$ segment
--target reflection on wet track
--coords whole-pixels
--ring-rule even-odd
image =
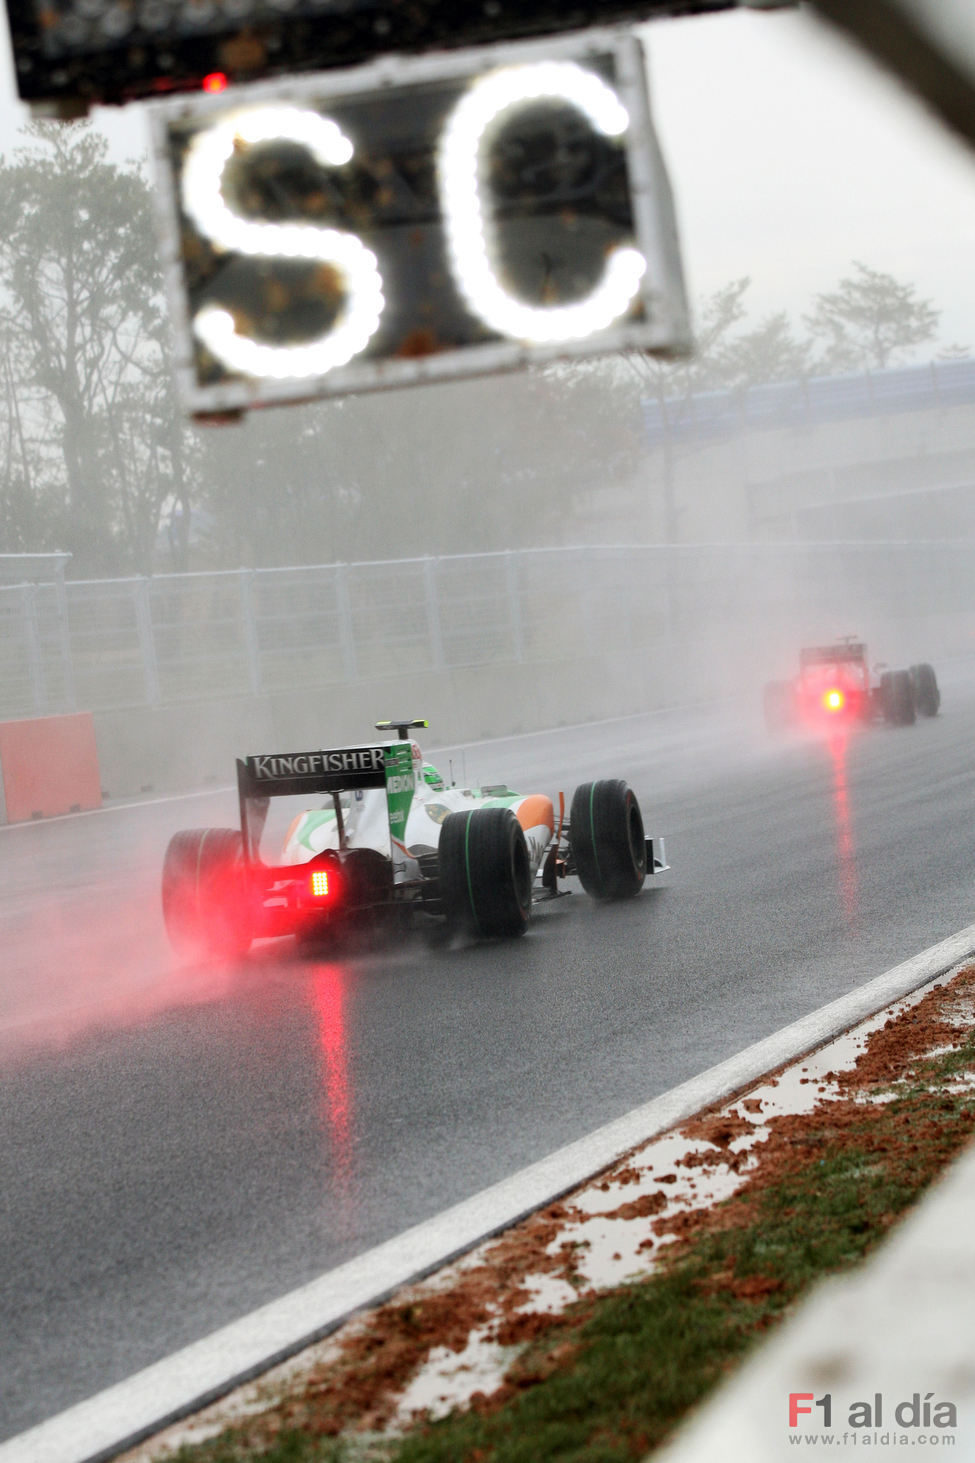
[[[833,768],[833,800],[836,828],[837,869],[840,900],[849,933],[855,933],[858,913],[858,882],[856,853],[847,770],[848,749],[850,736],[861,734],[860,729],[843,729],[830,732],[828,739],[828,746]]]
[[[355,1175],[353,1091],[349,1066],[348,1042],[343,1008],[349,973],[338,963],[320,961],[311,970],[311,989],[318,1021],[319,1044],[322,1060],[322,1101],[323,1127],[329,1159],[329,1195],[339,1201],[344,1212],[351,1213],[350,1204],[354,1197]]]
[[[578,892],[540,908],[525,940],[431,950],[419,936],[386,948],[297,954],[291,940],[260,942],[246,959],[226,967],[181,965],[167,950],[158,902],[161,853],[176,827],[233,824],[232,790],[0,831],[0,1255],[0,1438],[12,1435],[407,1228],[630,1109],[972,922],[974,687],[946,676],[944,714],[911,728],[862,730],[835,744],[809,737],[767,740],[757,705],[720,721],[707,714],[629,720],[445,753],[477,776],[554,794],[596,776],[626,776],[638,793],[648,827],[666,835],[671,874],[623,906],[597,906]]]

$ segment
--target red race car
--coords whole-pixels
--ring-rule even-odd
[[[941,697],[935,672],[931,664],[921,663],[904,670],[891,670],[879,664],[870,670],[865,643],[851,636],[827,645],[805,647],[800,650],[798,676],[792,680],[771,682],[764,687],[764,714],[767,728],[774,733],[798,726],[822,726],[883,721],[893,726],[914,724],[917,714],[934,717],[940,708]]]

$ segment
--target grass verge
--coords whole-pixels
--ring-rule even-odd
[[[975,1070],[975,1037],[954,1026],[953,1049],[929,1056],[915,1046],[893,1080],[891,1070],[878,1071],[869,1084],[874,1095],[885,1092],[885,1102],[863,1101],[864,1091],[821,1103],[810,1113],[774,1119],[757,1168],[732,1199],[689,1215],[652,1275],[607,1293],[589,1293],[544,1326],[512,1365],[501,1388],[488,1398],[477,1393],[470,1408],[396,1438],[355,1432],[328,1387],[304,1386],[276,1406],[204,1443],[184,1447],[171,1456],[182,1463],[499,1463],[617,1463],[642,1457],[671,1432],[676,1424],[822,1276],[849,1268],[862,1258],[966,1143],[975,1127],[975,1094],[959,1082]]]

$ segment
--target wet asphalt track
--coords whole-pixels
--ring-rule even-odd
[[[706,714],[631,721],[468,749],[453,756],[454,776],[553,792],[594,776],[627,776],[639,794],[649,829],[665,832],[672,873],[629,905],[597,908],[579,893],[541,908],[525,941],[430,952],[419,937],[391,949],[297,959],[289,942],[264,943],[233,969],[181,968],[168,952],[157,905],[161,851],[175,828],[233,821],[234,795],[222,792],[0,831],[0,1440],[24,1429],[606,1122],[966,925],[975,917],[975,686],[943,674],[944,714],[907,730],[874,729],[834,743],[800,739],[770,746],[751,713],[719,723]]]

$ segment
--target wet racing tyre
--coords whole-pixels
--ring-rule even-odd
[[[577,786],[571,803],[569,819],[569,838],[575,869],[587,893],[601,901],[635,896],[643,886],[647,870],[646,844],[642,816],[636,797],[624,780],[603,780]]]
[[[910,667],[910,674],[913,685],[917,710],[922,716],[933,717],[937,715],[941,704],[941,695],[934,669],[930,664],[922,663]]]
[[[441,828],[438,851],[440,894],[448,926],[476,935],[491,937],[521,936],[527,929],[531,916],[532,882],[530,859],[524,833],[514,813],[509,808],[483,808],[449,814]]]
[[[914,724],[916,717],[914,682],[908,670],[884,672],[881,678],[880,697],[883,716],[889,724],[901,726]]]
[[[171,838],[164,857],[162,880],[162,915],[170,942],[179,954],[226,959],[243,955],[250,947],[252,936],[246,892],[243,886],[242,836],[236,829],[195,829],[179,831]]]

